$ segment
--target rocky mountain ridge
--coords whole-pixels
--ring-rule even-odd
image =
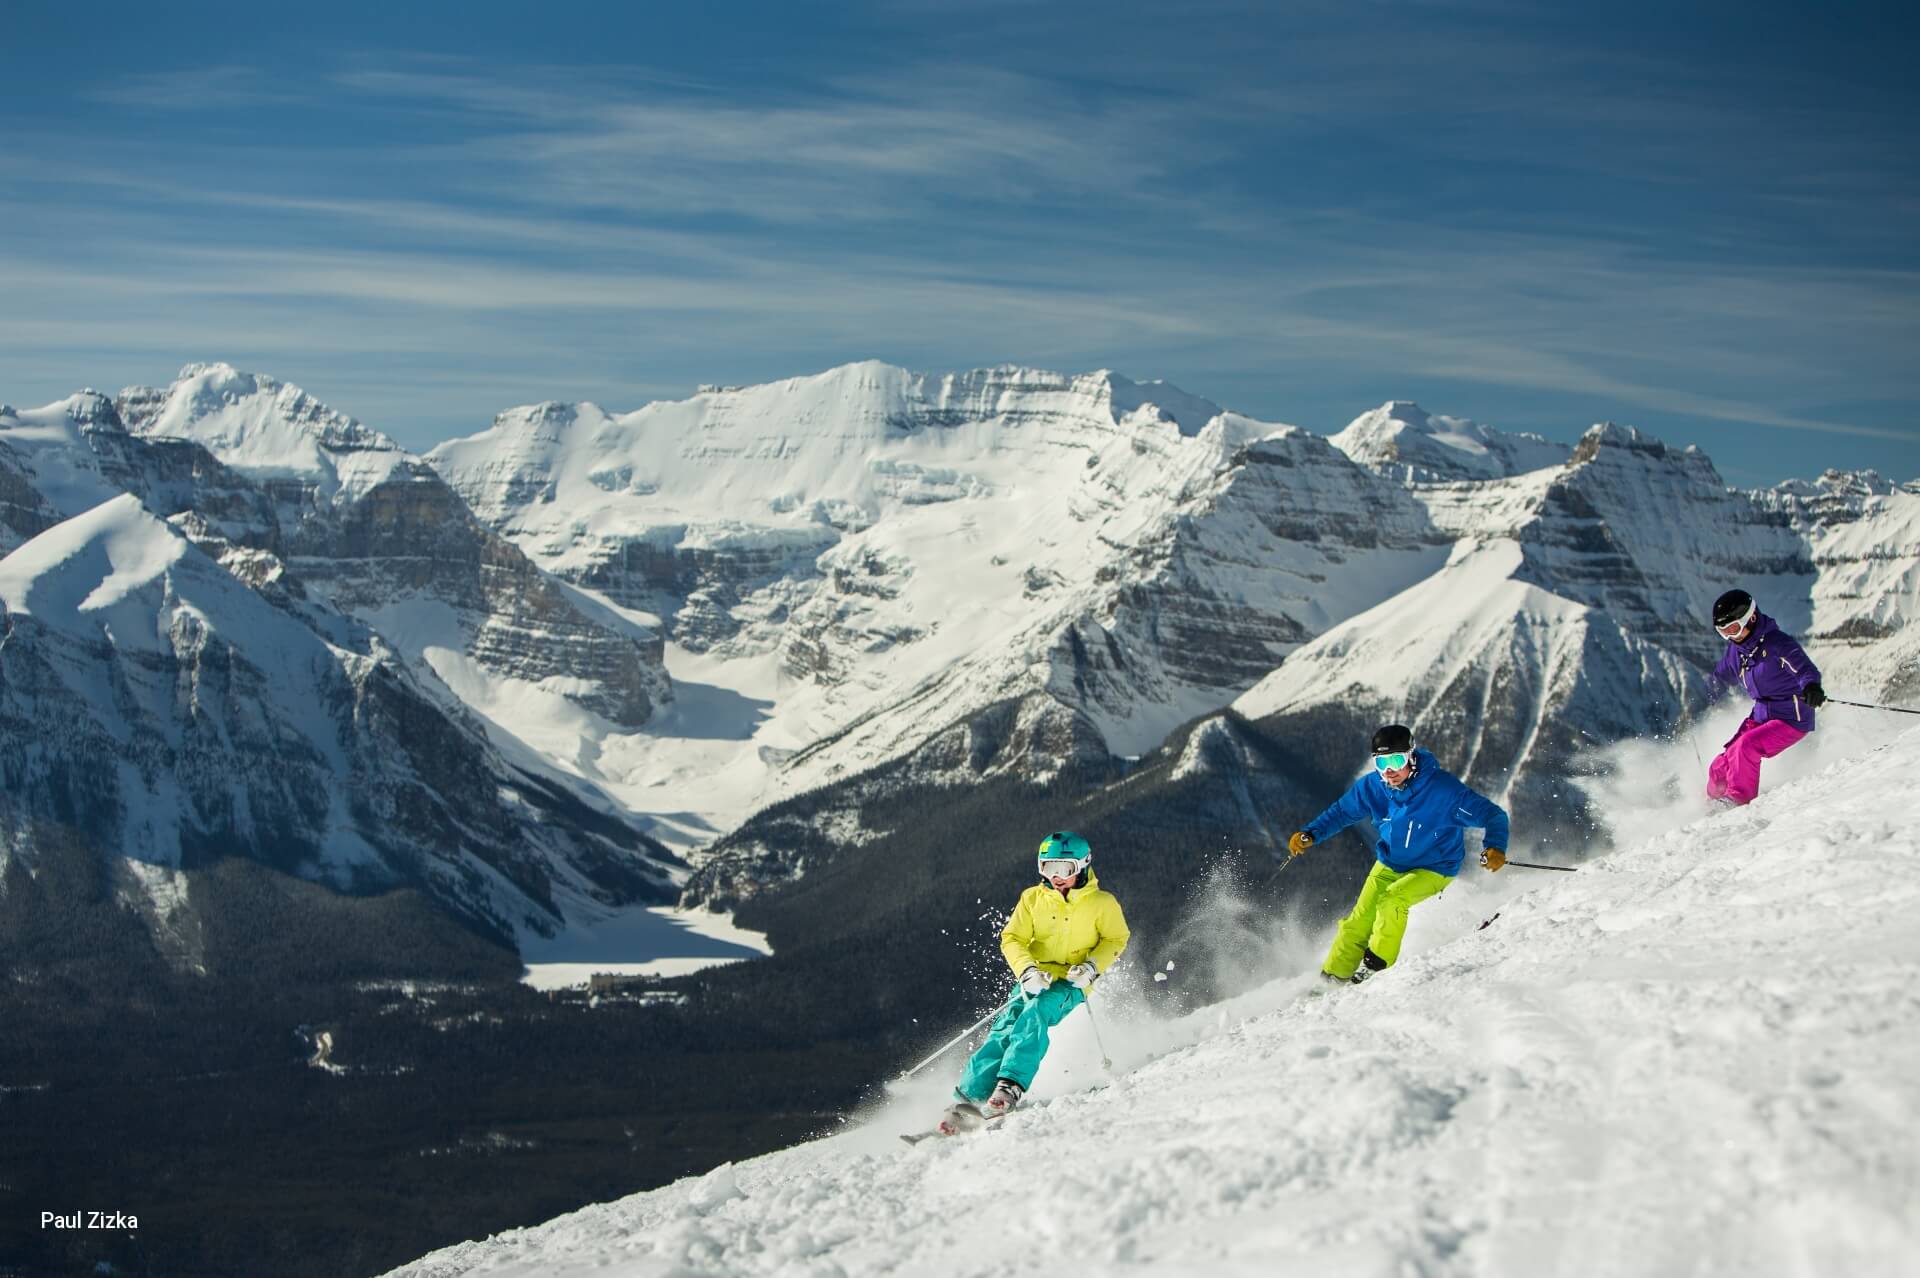
[[[858,831],[874,768],[902,785],[952,788],[997,779],[1040,787],[1124,769],[1223,709],[1339,772],[1344,738],[1368,717],[1406,717],[1477,782],[1547,825],[1576,828],[1579,800],[1555,782],[1586,741],[1672,730],[1702,708],[1715,641],[1697,617],[1727,583],[1745,584],[1876,694],[1912,681],[1920,486],[1838,474],[1751,494],[1728,489],[1703,454],[1605,423],[1570,448],[1391,401],[1330,438],[1237,415],[1168,385],[1007,367],[933,377],[870,362],[765,386],[718,388],[620,415],[587,403],[531,405],[419,459],[293,388],[222,365],[190,366],[172,387],[69,401],[67,423],[90,457],[53,485],[23,459],[24,420],[0,432],[0,520],[16,543],[104,493],[132,490],[232,572],[270,597],[400,655],[417,677],[455,692],[498,745],[600,795],[698,859],[733,858],[701,874],[709,900],[791,880],[804,860],[762,838],[721,839],[757,810],[812,792],[828,833]]]

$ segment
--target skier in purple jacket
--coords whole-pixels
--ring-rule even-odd
[[[1712,617],[1716,629],[1729,645],[1714,670],[1715,678],[1740,687],[1755,700],[1753,710],[1709,767],[1706,791],[1709,799],[1732,805],[1748,804],[1758,795],[1760,763],[1784,751],[1815,729],[1814,710],[1826,700],[1819,671],[1793,638],[1780,630],[1773,619],[1758,612],[1756,602],[1745,590],[1728,590],[1715,601]]]

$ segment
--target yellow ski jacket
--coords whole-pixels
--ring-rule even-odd
[[[1103,974],[1123,952],[1130,934],[1117,898],[1100,888],[1092,871],[1087,871],[1085,885],[1071,890],[1065,897],[1044,881],[1024,891],[1001,935],[1001,950],[1016,976],[1032,965],[1059,979],[1070,966],[1088,960]]]

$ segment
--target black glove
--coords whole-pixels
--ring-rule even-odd
[[[1821,684],[1817,681],[1807,686],[1805,690],[1806,701],[1810,707],[1817,708],[1827,702],[1827,697]]]

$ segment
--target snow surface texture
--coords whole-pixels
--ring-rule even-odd
[[[1749,808],[1671,826],[1571,874],[1473,874],[1416,911],[1401,963],[1365,986],[1324,993],[1312,974],[1325,936],[1263,935],[1260,924],[1223,907],[1213,930],[1280,978],[1174,1023],[1130,1018],[1126,990],[1096,992],[1100,1034],[1118,1069],[1106,1087],[1081,1013],[1064,1023],[1028,1104],[987,1134],[901,1146],[895,1134],[928,1128],[960,1063],[956,1051],[842,1134],[424,1258],[393,1272],[403,1278],[719,1275],[1030,1275],[1064,1255],[1076,1272],[1393,1275],[1909,1275],[1920,1240],[1920,1072],[1920,936],[1910,924],[1920,900],[1920,798],[1909,780],[1920,729],[1877,745],[1816,772],[1770,788]],[[1694,763],[1680,742],[1628,761],[1649,790]],[[1136,952],[1123,963],[1137,981],[1155,956]]]

